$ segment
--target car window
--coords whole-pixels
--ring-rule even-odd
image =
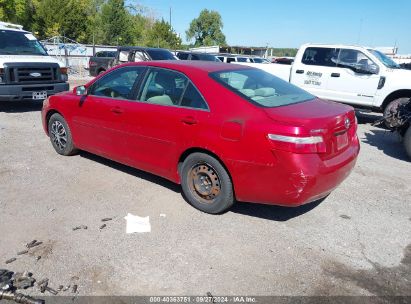
[[[199,92],[191,82],[189,82],[187,87],[185,91],[181,102],[181,106],[186,107],[202,109],[208,109],[208,107],[205,101]]]
[[[107,74],[102,78],[98,80],[94,83],[89,91],[89,95],[105,97],[120,99],[131,99],[131,95],[134,84],[144,69],[143,67],[126,67],[122,68],[116,69],[111,72]]]
[[[196,54],[192,54],[191,56],[191,60],[201,60],[200,56]]]
[[[225,62],[224,59],[224,57],[219,56],[217,57],[221,62]]]
[[[303,55],[302,62],[303,64],[310,65],[324,66],[335,67],[336,65],[336,60],[338,57],[339,49],[331,48],[330,48],[309,47],[305,51]]]
[[[235,62],[237,60],[235,58],[231,57],[227,57],[227,63]]]
[[[169,70],[163,69],[151,68],[146,78],[141,94],[140,101],[146,101],[150,103],[169,105],[179,105],[180,101],[185,89],[189,79],[182,74]]]
[[[237,61],[240,62],[248,62],[248,59],[245,57],[237,57]]]
[[[177,57],[181,60],[188,60],[188,58],[189,54],[187,53],[181,53],[181,52],[177,54]]]
[[[245,70],[222,71],[210,73],[210,77],[222,84],[230,90],[255,104],[265,107],[277,107],[301,102],[314,99],[315,97],[307,92],[260,69],[243,69]]]
[[[338,59],[335,61],[338,66],[342,67],[346,67],[356,69],[361,69],[366,70],[373,66],[376,68],[377,66],[370,58],[360,51],[351,49],[341,49]]]

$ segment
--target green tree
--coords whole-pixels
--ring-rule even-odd
[[[10,22],[23,25],[27,29],[31,29],[32,21],[33,23],[34,7],[32,0],[0,0],[0,21]]]
[[[225,36],[222,31],[223,25],[222,19],[220,14],[216,11],[210,11],[204,8],[200,13],[199,17],[192,20],[189,28],[186,32],[186,36],[188,40],[195,39],[195,46],[226,45],[226,40]]]
[[[152,47],[158,47],[176,49],[181,45],[181,38],[177,36],[175,32],[172,29],[169,23],[164,21],[164,18],[160,21],[156,20],[152,28],[148,32],[146,39],[146,45]]]
[[[124,0],[108,0],[102,7],[101,15],[102,21],[102,27],[105,34],[104,43],[114,45],[123,45],[132,43],[132,21],[130,15],[125,6]]]
[[[49,38],[53,36],[60,35],[81,42],[86,42],[88,39],[87,35],[88,19],[88,10],[91,4],[91,0],[40,0],[35,5],[36,12],[34,17],[35,21],[31,30],[38,32],[41,38]]]

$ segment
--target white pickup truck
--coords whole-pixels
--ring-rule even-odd
[[[262,69],[304,89],[321,98],[349,104],[356,107],[367,108],[377,111],[382,111],[386,117],[397,108],[400,103],[404,103],[411,98],[411,71],[403,69],[388,57],[377,50],[360,46],[313,44],[306,44],[301,46],[295,58],[293,65],[271,64],[266,65],[247,63],[239,63]]]
[[[9,23],[0,22],[0,101],[43,100],[49,96],[69,89],[67,70],[66,66],[60,61],[48,55],[44,48],[31,33],[23,30],[23,26]]]

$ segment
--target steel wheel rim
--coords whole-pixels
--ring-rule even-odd
[[[206,163],[200,163],[193,166],[189,171],[187,176],[188,182],[189,187],[191,192],[197,199],[199,201],[204,204],[211,204],[220,194],[222,189],[220,179],[218,174],[214,168],[210,165]]]
[[[59,150],[64,150],[67,145],[67,133],[65,128],[63,124],[59,121],[54,121],[51,126],[51,138],[54,143]]]

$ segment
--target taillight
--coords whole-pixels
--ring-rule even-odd
[[[268,139],[271,141],[274,148],[275,149],[287,151],[295,153],[326,153],[326,145],[323,136],[319,135],[307,136],[285,135],[273,134],[268,134]]]
[[[90,60],[89,61],[89,67],[94,66],[98,65],[97,64],[97,63]]]

